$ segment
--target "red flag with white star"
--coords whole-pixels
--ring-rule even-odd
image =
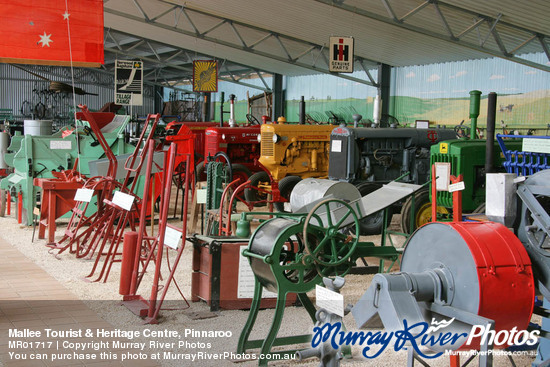
[[[103,44],[103,0],[0,0],[0,7],[2,14],[0,21],[0,62],[68,66],[80,66],[97,67],[104,63]]]

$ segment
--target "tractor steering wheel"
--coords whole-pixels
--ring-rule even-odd
[[[256,117],[251,114],[246,114],[246,118],[248,122],[252,125],[261,125],[261,123]]]
[[[458,138],[469,137],[470,135],[470,128],[471,127],[460,124],[454,126],[454,130]]]

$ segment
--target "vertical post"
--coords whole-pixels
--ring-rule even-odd
[[[210,113],[210,109],[211,99],[210,101],[211,94],[209,93],[204,93],[203,97],[202,110],[201,117],[203,122],[204,121],[210,121],[211,117]]]
[[[121,271],[119,287],[119,295],[129,295],[130,293],[132,277],[133,267],[134,269],[135,254],[137,250],[138,242],[138,233],[133,231],[124,233],[123,246],[123,250],[121,266]]]
[[[170,198],[172,179],[171,181],[176,152],[176,144],[172,142],[167,154],[167,168],[165,165],[163,184],[163,193],[162,206],[159,215],[159,230],[155,269],[149,302],[148,317],[154,320],[158,314],[157,303],[158,296],[160,275],[164,245],[165,236],[169,205],[170,205]],[[165,292],[169,284],[168,280],[164,287]],[[175,269],[175,263],[172,268]]]
[[[391,66],[386,64],[379,64],[378,69],[378,88],[377,93],[380,97],[381,100],[380,113],[382,116],[390,114],[390,96],[391,74]]]
[[[23,202],[22,193],[20,192],[18,192],[17,197],[17,220],[18,224],[21,224],[22,222],[22,216]]]
[[[154,105],[153,110],[154,108],[155,113],[164,113],[163,108],[164,96],[163,98],[164,92],[164,87],[156,86],[154,86],[154,97],[153,101]]]
[[[494,92],[490,92],[488,96],[487,122],[486,131],[486,148],[485,169],[485,173],[492,173],[493,171],[494,142],[495,136],[496,116],[496,112],[497,94]]]
[[[274,74],[273,77],[272,90],[273,88],[273,102],[272,121],[276,121],[279,116],[284,116],[284,103],[283,80],[283,76],[280,74]]]
[[[431,178],[432,176],[431,185],[431,201],[432,207],[431,205],[432,217],[432,222],[436,222],[437,218],[437,196],[436,177],[436,173],[435,164],[433,164],[431,168]]]
[[[155,226],[154,219],[154,215],[155,195],[155,184],[156,174],[153,174],[151,181],[151,207],[150,211],[151,223],[151,234],[150,234],[153,238],[154,234],[154,224]]]
[[[12,201],[11,195],[8,189],[7,193],[6,202],[6,213],[7,215],[11,215],[11,199]]]
[[[6,204],[7,193],[7,190],[1,190],[0,188],[0,217],[4,217],[5,215],[7,202]]]
[[[150,140],[146,148],[147,150],[147,157],[144,189],[143,196],[144,200],[141,207],[140,214],[140,223],[139,225],[137,242],[139,247],[141,248],[146,230],[146,224],[145,220],[146,216],[146,198],[149,196],[150,182],[154,152],[154,141]],[[134,256],[133,269],[130,287],[130,295],[135,295],[138,287],[139,264],[140,250],[137,250]],[[152,252],[155,249],[151,249]]]
[[[453,192],[453,222],[458,222],[462,221],[462,190],[458,190]],[[461,173],[458,177],[451,175],[451,180],[452,184],[460,182],[463,180],[463,176]]]
[[[449,367],[461,367],[460,362],[460,356],[457,352],[456,354],[452,354],[448,357],[450,358],[449,363]]]

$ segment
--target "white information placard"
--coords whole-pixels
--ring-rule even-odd
[[[449,185],[449,192],[461,191],[465,189],[465,183],[462,181],[457,183]]]
[[[320,285],[316,285],[316,303],[318,307],[323,308],[329,312],[344,317],[344,299],[343,295],[328,289]]]
[[[448,191],[449,184],[450,178],[450,163],[446,162],[435,162],[436,189],[438,191]]]
[[[550,154],[550,139],[534,138],[524,138],[523,141],[522,146],[522,150],[525,152],[548,153]]]
[[[71,150],[72,148],[72,142],[69,140],[51,140],[50,143],[50,149],[55,150]]]
[[[90,202],[93,196],[94,190],[83,188],[77,190],[74,197],[75,202],[76,201],[85,202]]]
[[[331,151],[334,152],[341,152],[342,150],[342,141],[340,140],[333,140],[331,144]]]
[[[166,227],[164,240],[164,244],[169,247],[173,249],[177,250],[181,241],[182,235],[183,234],[179,231],[170,227]]]
[[[207,198],[207,189],[198,189],[196,190],[197,200],[197,204],[206,204]]]
[[[128,211],[131,210],[133,202],[135,198],[134,196],[123,193],[117,190],[114,194],[112,202],[116,205]]]
[[[237,292],[237,298],[253,298],[254,294],[255,281],[254,274],[251,268],[247,258],[242,255],[242,251],[248,247],[246,246],[240,246],[239,255],[238,283]],[[262,298],[276,298],[277,294],[264,289],[262,294]]]

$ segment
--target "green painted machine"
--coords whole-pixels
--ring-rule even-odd
[[[442,162],[447,162],[451,163],[451,175],[457,176],[462,173],[465,184],[465,188],[462,192],[462,203],[464,212],[473,212],[485,204],[485,171],[486,141],[478,139],[474,140],[459,140],[445,141],[432,147],[431,152],[431,163]],[[440,192],[438,195],[438,205],[448,208],[452,207],[452,192]],[[504,159],[498,147],[493,154],[493,162],[495,162],[495,166],[501,167]]]
[[[503,163],[505,159],[497,143],[494,139],[496,104],[496,93],[490,93],[488,97],[488,109],[486,139],[478,139],[477,119],[479,115],[481,91],[474,90],[470,92],[470,115],[471,123],[469,127],[461,124],[455,127],[455,131],[460,138],[437,143],[431,147],[430,156],[430,164],[441,162],[450,162],[450,174],[456,177],[462,174],[462,181],[466,184],[462,193],[462,209],[464,213],[483,212],[485,200],[485,177],[487,172],[504,172]],[[416,198],[415,229],[431,220],[431,195],[426,194],[421,198]],[[450,209],[453,205],[452,192],[439,192],[437,196],[438,204],[438,213],[444,216],[450,216]],[[521,140],[508,140],[505,145],[514,150],[521,150]],[[402,226],[408,226],[409,220],[402,220]]]
[[[53,178],[52,171],[60,171],[68,169],[75,169],[86,176],[90,174],[88,162],[104,158],[105,154],[86,121],[79,121],[76,128],[66,127],[52,135],[22,135],[18,133],[11,138],[11,143],[4,155],[4,159],[7,165],[14,168],[14,172],[0,181],[0,189],[9,190],[14,198],[21,197],[22,203],[21,218],[23,223],[30,225],[33,221],[33,212],[40,189],[33,185],[33,178]],[[120,115],[115,115],[111,122],[107,123],[102,129],[106,141],[115,155],[120,155],[133,152],[135,147],[125,142],[124,133],[126,126],[130,120],[130,116]]]
[[[311,325],[316,322],[316,309],[306,293],[316,289],[316,285],[320,285],[324,277],[346,276],[360,257],[376,257],[384,260],[395,261],[399,255],[399,250],[391,246],[377,246],[371,242],[360,241],[358,236],[360,219],[386,209],[397,202],[415,194],[423,186],[392,181],[381,188],[363,197],[355,186],[349,183],[310,178],[302,181],[296,185],[291,197],[291,204],[301,200],[294,200],[295,195],[318,197],[314,201],[304,200],[309,203],[299,208],[293,208],[292,213],[263,213],[276,215],[276,217],[263,222],[250,237],[248,248],[242,254],[247,257],[255,278],[254,294],[249,316],[239,339],[237,353],[244,353],[251,349],[259,348],[262,357],[258,360],[260,366],[266,366],[268,361],[277,359],[274,355],[292,355],[296,349],[272,351],[273,346],[294,345],[307,342],[312,335],[299,335],[283,337],[277,337],[280,329],[289,294],[295,293],[311,318]],[[263,288],[277,294],[276,308],[271,326],[265,338],[254,340],[249,339],[259,314]],[[247,218],[261,213],[241,213],[240,227]],[[329,190],[333,185],[340,185],[337,190]],[[350,186],[345,189],[342,185]]]

